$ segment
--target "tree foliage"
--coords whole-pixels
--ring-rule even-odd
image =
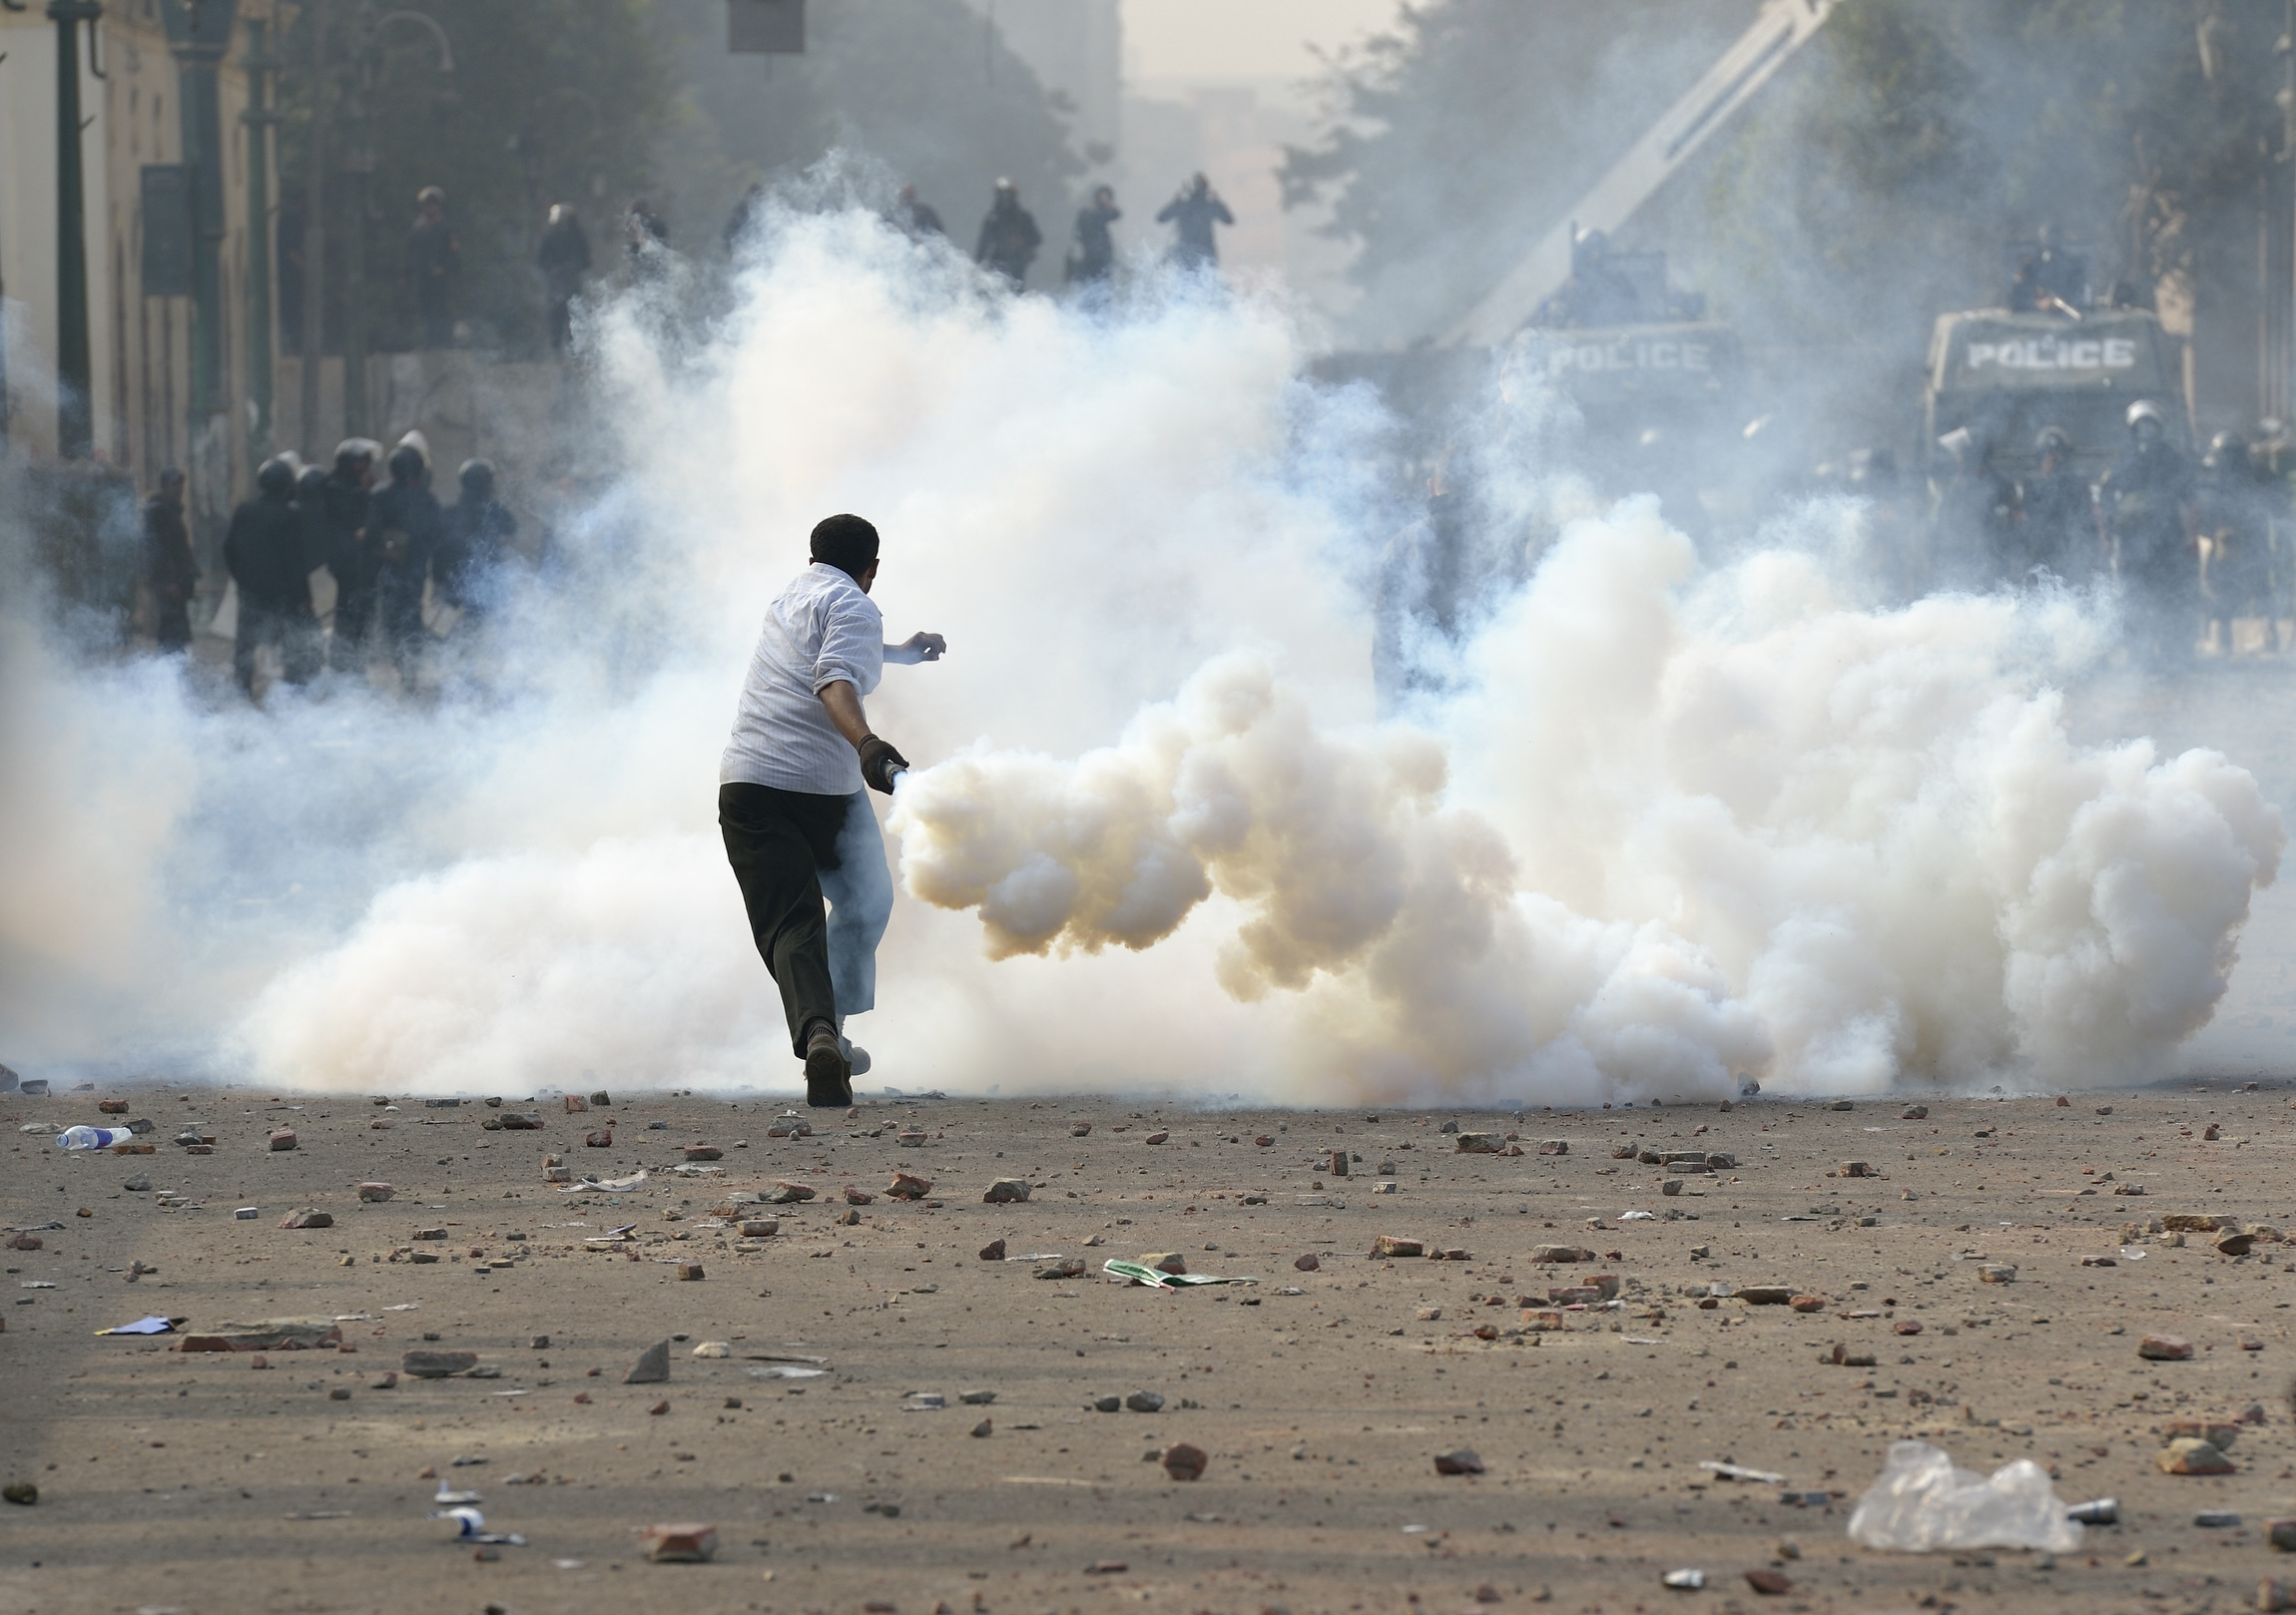
[[[443,188],[463,255],[454,306],[481,343],[529,350],[541,342],[540,290],[531,264],[547,208],[556,201],[582,204],[599,247],[601,215],[615,214],[651,180],[654,148],[675,107],[675,88],[651,0],[425,0],[419,8],[439,23],[451,47],[455,71],[444,74],[429,31],[403,20],[374,33],[368,20],[388,9],[324,0],[329,51],[328,301],[337,304],[344,288],[342,252],[356,191],[342,164],[363,131],[374,164],[366,189],[364,276],[369,343],[380,350],[408,344],[418,327],[403,252],[418,189],[431,184]],[[297,200],[307,154],[312,84],[308,4],[301,6],[285,42],[283,170],[290,202]]]

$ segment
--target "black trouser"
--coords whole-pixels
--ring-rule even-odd
[[[282,654],[284,681],[296,685],[308,683],[318,672],[319,656],[317,625],[307,604],[273,606],[259,604],[242,596],[234,656],[235,672],[243,688],[252,695],[259,647],[276,644]]]
[[[818,872],[841,866],[837,844],[848,808],[847,797],[793,792],[738,782],[720,786],[719,818],[728,856],[742,893],[756,945],[782,995],[794,1052],[802,1059],[809,1027],[818,1020],[837,1025],[837,1011],[830,969],[826,908]]]
[[[369,637],[375,610],[375,588],[371,577],[362,578],[354,571],[337,571],[338,591],[333,613],[333,628],[329,661],[336,672],[363,673],[367,658]]]

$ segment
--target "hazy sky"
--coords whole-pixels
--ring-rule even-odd
[[[1316,70],[1310,47],[1332,48],[1383,27],[1396,16],[1400,0],[1121,0],[1127,77],[1154,81],[1171,80],[1299,78]]]

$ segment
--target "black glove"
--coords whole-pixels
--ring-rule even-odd
[[[859,748],[861,766],[864,781],[869,788],[886,795],[892,794],[894,773],[908,769],[908,762],[892,746],[872,733],[864,737]]]

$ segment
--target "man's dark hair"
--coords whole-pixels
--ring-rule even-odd
[[[858,582],[878,556],[879,536],[872,524],[857,515],[839,514],[824,519],[812,530],[810,554],[813,560],[834,565],[846,572]]]

